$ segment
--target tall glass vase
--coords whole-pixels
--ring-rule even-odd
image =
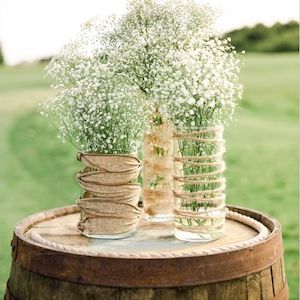
[[[143,167],[143,180],[144,184],[143,193],[143,201],[145,217],[147,220],[155,222],[167,222],[173,220],[173,197],[172,193],[173,185],[172,183],[173,179],[173,152],[174,148],[173,143],[173,136],[174,128],[172,123],[168,122],[163,122],[161,118],[157,117],[157,122],[152,126],[150,130],[144,137],[143,150],[144,154]]]
[[[175,133],[175,138],[178,140],[179,148],[174,154],[175,163],[181,163],[182,167],[174,172],[174,192],[175,235],[178,239],[187,241],[198,242],[208,242],[219,238],[223,235],[225,219],[225,180],[224,176],[225,164],[223,160],[223,155],[225,151],[222,126],[207,128],[200,128],[199,130],[188,132],[184,131]]]

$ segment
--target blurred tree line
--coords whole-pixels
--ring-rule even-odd
[[[282,24],[278,22],[272,26],[268,27],[260,23],[252,27],[244,27],[240,29],[234,30],[225,34],[226,37],[230,37],[234,46],[235,46],[238,51],[244,50],[250,52],[278,52],[299,51],[299,22],[295,21],[291,21],[285,24]],[[1,43],[0,46],[0,64],[3,64],[4,61],[3,56],[1,49]],[[51,59],[47,57],[47,58],[40,60],[43,61],[48,61]]]
[[[0,46],[0,64],[3,64],[4,61],[2,52],[1,47],[1,43]]]
[[[299,51],[299,22],[295,21],[291,21],[285,24],[276,23],[272,26],[268,27],[263,24],[259,23],[253,27],[244,27],[227,33],[226,36],[231,38],[233,44],[239,52],[243,50],[251,52],[251,51],[260,52],[278,52]]]

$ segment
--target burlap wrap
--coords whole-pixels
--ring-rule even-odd
[[[180,132],[175,134],[175,138],[179,140],[179,144],[183,142],[190,144],[197,143],[199,147],[206,150],[206,154],[201,154],[186,156],[179,151],[175,152],[174,161],[182,164],[182,168],[174,173],[174,188],[173,193],[175,205],[174,213],[176,218],[175,227],[181,230],[196,233],[209,233],[213,230],[219,230],[223,227],[225,218],[225,179],[223,175],[225,168],[225,164],[222,157],[225,150],[223,135],[223,127],[219,126],[192,132]],[[194,186],[196,191],[183,191],[186,186]],[[187,174],[185,170],[193,170],[192,174]],[[202,207],[201,209],[194,207]]]
[[[78,160],[81,160],[85,166],[84,170],[79,172],[76,177],[79,184],[85,191],[82,197],[76,201],[81,211],[81,218],[78,227],[84,234],[95,235],[114,235],[128,232],[136,228],[141,214],[138,204],[141,189],[140,185],[136,183],[141,167],[141,163],[137,157],[129,155],[107,155],[78,153]]]

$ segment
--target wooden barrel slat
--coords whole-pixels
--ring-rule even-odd
[[[281,259],[281,267],[282,275],[283,285],[285,285],[287,280],[286,278],[285,267],[283,259]]]
[[[230,210],[249,216],[266,226],[269,232],[263,240],[249,245],[243,242],[254,240],[258,233],[255,229],[234,220],[226,220],[226,232],[224,238],[207,244],[181,242],[173,238],[170,224],[152,225],[143,221],[140,225],[140,231],[135,237],[120,241],[107,241],[91,240],[80,235],[76,225],[78,212],[76,206],[72,206],[39,213],[23,220],[16,226],[12,243],[12,264],[6,299],[28,300],[76,299],[155,299],[203,299],[213,300],[217,299],[240,300],[287,299],[287,286],[284,268],[282,241],[279,222],[260,213],[239,207],[229,207]],[[33,240],[33,234],[37,235],[42,240]],[[73,252],[78,248],[82,252]],[[223,249],[215,253],[214,249]],[[44,241],[48,244],[40,243]]]
[[[271,299],[274,297],[273,288],[273,284],[272,277],[271,268],[266,268],[268,269],[263,270],[260,272],[261,282],[261,296],[262,300],[266,300]]]
[[[253,300],[260,299],[261,297],[261,282],[260,273],[256,273],[254,274],[249,275],[246,277],[247,287],[247,296],[248,300]]]
[[[167,264],[167,269],[163,267],[165,259],[122,259],[120,260],[112,258],[109,259],[101,257],[86,257],[62,252],[58,253],[55,251],[39,247],[35,245],[19,240],[15,249],[17,249],[16,261],[33,272],[50,277],[74,281],[79,283],[102,284],[110,286],[119,286],[128,287],[135,285],[142,287],[168,286],[193,285],[215,282],[222,280],[228,280],[247,275],[273,264],[276,259],[281,256],[281,248],[276,246],[278,242],[275,238],[267,248],[260,244],[254,252],[252,248],[243,249],[230,254],[230,262],[227,253],[222,253],[214,255],[219,264],[212,265],[210,256],[175,258],[171,259]],[[104,266],[96,279],[93,274],[97,273],[99,263]],[[75,271],[82,266],[86,267],[80,270],[82,272],[79,278]],[[192,273],[192,276],[187,278],[185,274]],[[179,268],[181,273],[176,273]],[[258,265],[252,263],[257,261]],[[114,277],[109,277],[112,273]],[[144,274],[140,272],[143,270]]]
[[[206,300],[227,299],[231,299],[238,300],[243,299],[247,300],[254,299],[288,299],[285,290],[282,290],[277,294],[278,298],[273,297],[272,284],[270,294],[260,294],[260,287],[256,290],[247,288],[249,281],[253,280],[253,274],[245,278],[214,284],[203,285],[195,287],[174,288],[140,289],[112,288],[100,286],[80,285],[59,280],[50,280],[46,277],[27,271],[17,264],[13,264],[11,272],[11,278],[10,285],[18,287],[13,291],[20,296],[17,298],[11,296],[11,298],[7,296],[6,300],[16,300],[25,299],[38,300],[42,299],[44,300],[53,299],[48,296],[54,294],[58,291],[64,291],[57,295],[55,300],[76,299],[87,299],[91,300],[96,299],[103,299],[107,300],[120,299],[157,299],[165,300],[178,299],[184,300],[197,299]],[[34,295],[30,292],[34,290]],[[233,294],[235,297],[231,298]]]
[[[273,264],[271,268],[273,284],[274,292],[273,290],[274,295],[280,294],[279,293],[281,289],[282,289],[284,284],[282,276],[281,265],[281,260],[279,260],[274,264]]]

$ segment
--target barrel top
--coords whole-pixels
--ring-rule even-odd
[[[82,235],[77,227],[80,217],[78,208],[75,206],[70,206],[39,213],[27,218],[16,227],[18,234],[22,236],[28,241],[43,247],[50,248],[60,251],[68,252],[83,255],[90,255],[107,257],[160,258],[166,258],[201,255],[206,255],[240,249],[246,246],[250,246],[265,239],[270,235],[271,229],[262,223],[246,215],[247,210],[237,213],[232,209],[227,212],[225,226],[225,232],[224,237],[215,241],[208,243],[194,243],[177,240],[174,236],[174,229],[171,223],[153,223],[141,219],[136,235],[125,239],[117,240],[105,240],[88,238]]]
[[[82,236],[77,227],[79,219],[79,209],[75,206],[69,206],[39,213],[24,219],[16,226],[12,243],[12,255],[14,262],[31,271],[48,277],[75,282],[108,286],[131,287],[163,287],[196,285],[221,281],[237,278],[262,270],[270,266],[283,255],[280,226],[276,220],[257,212],[237,207],[229,207],[226,213],[225,234],[223,238],[209,243],[198,243],[184,242],[174,238],[172,223],[156,224],[141,220],[137,234],[132,237],[121,240],[107,240],[93,239]]]

